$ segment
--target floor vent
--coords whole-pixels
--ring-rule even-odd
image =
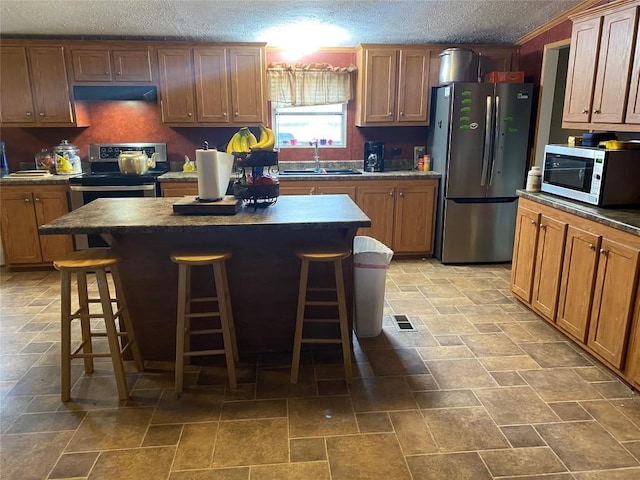
[[[395,319],[396,326],[399,331],[416,331],[416,329],[409,319],[406,315],[393,315],[394,321]]]

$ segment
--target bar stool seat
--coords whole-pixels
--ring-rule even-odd
[[[342,265],[342,261],[351,255],[351,249],[310,249],[303,251],[297,251],[296,255],[301,261],[301,269],[298,298],[291,376],[291,383],[298,382],[301,347],[303,343],[314,344],[341,344],[345,371],[345,380],[351,384],[353,377],[345,291]],[[333,264],[335,287],[308,287],[308,281],[310,265],[313,262],[329,262]],[[304,323],[338,323],[340,330],[340,338],[315,338],[303,335]],[[307,306],[337,306],[338,318],[305,318],[305,311]],[[307,298],[309,293],[313,295],[317,292],[335,292],[335,300],[311,300]]]
[[[93,357],[111,357],[119,398],[124,401],[129,397],[123,361],[123,352],[130,350],[138,371],[143,371],[144,367],[130,319],[117,266],[120,260],[110,249],[98,249],[94,248],[73,252],[53,262],[54,267],[61,272],[61,398],[64,403],[70,399],[71,381],[71,359],[83,357],[85,373],[89,374],[94,372]],[[72,353],[71,348],[71,326],[74,319],[81,319],[82,342]],[[93,353],[92,337],[107,337],[110,353]],[[94,273],[97,280],[99,298],[89,298],[87,286],[87,277],[88,273]],[[76,275],[79,307],[75,312],[71,313],[71,276]],[[106,332],[91,332],[91,321],[94,317],[104,319]],[[107,269],[111,274],[115,289],[115,297],[111,297],[107,277]],[[101,313],[90,313],[90,304],[101,304]],[[116,327],[116,319],[119,323],[120,331]],[[113,307],[115,302],[117,309],[114,314]],[[122,347],[120,339],[124,340]]]
[[[225,355],[229,382],[232,389],[237,387],[234,362],[238,360],[238,355],[225,262],[231,257],[231,252],[227,251],[217,252],[175,252],[171,254],[171,260],[178,265],[178,289],[176,341],[175,393],[180,394],[183,390],[184,362],[194,356]],[[212,266],[215,296],[201,297],[191,297],[191,267]],[[191,335],[211,335],[221,333],[223,340],[223,349],[191,350]],[[220,328],[206,328],[192,329],[191,320],[197,318],[210,318],[220,317]],[[218,308],[209,311],[192,313],[191,308],[194,303],[216,303]]]

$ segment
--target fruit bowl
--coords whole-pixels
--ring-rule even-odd
[[[256,207],[264,207],[272,205],[275,203],[279,194],[279,184],[275,183],[270,185],[245,185],[237,183],[232,186],[235,198],[242,199],[245,204]]]

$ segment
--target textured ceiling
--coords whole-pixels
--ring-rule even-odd
[[[342,40],[326,32],[320,46],[354,46],[360,43],[470,43],[511,44],[532,30],[582,2],[577,0],[287,0],[0,0],[0,33],[7,36],[26,35],[187,39],[227,42],[257,41],[276,46],[267,32],[272,27],[284,28],[288,24],[309,20],[338,26],[347,31],[348,37]]]

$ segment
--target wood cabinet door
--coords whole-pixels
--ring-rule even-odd
[[[74,77],[75,81],[85,82],[110,82],[112,79],[111,65],[109,51],[105,49],[101,50],[88,50],[82,49],[80,50],[72,50],[71,54]]]
[[[590,316],[598,257],[598,251],[600,247],[600,237],[572,226],[568,226],[562,271],[562,278],[556,323],[558,327],[582,343],[586,343],[588,322]]]
[[[636,32],[636,7],[631,8],[605,15],[603,21],[594,92],[591,121],[595,123],[622,123],[624,119],[628,88],[629,76],[631,70],[633,45]]]
[[[639,25],[636,40],[635,56],[632,69],[630,81],[630,85],[625,123],[632,124],[640,124],[640,27]]]
[[[534,274],[535,259],[538,237],[538,233],[539,213],[523,207],[519,206],[517,215],[511,274],[511,292],[529,305],[531,302],[531,297]]]
[[[229,77],[231,89],[231,104],[232,110],[231,122],[241,124],[255,124],[264,123],[266,115],[266,79],[265,52],[263,48],[251,47],[234,47],[228,49],[229,61]]]
[[[429,50],[401,49],[399,55],[398,96],[397,106],[395,110],[396,120],[401,123],[406,122],[419,122],[425,124],[428,120],[428,115],[430,99],[430,91],[428,86],[429,78]]]
[[[32,194],[26,190],[3,187],[1,194],[1,218],[4,253],[7,265],[19,264],[40,263],[42,259]]]
[[[577,22],[573,25],[569,58],[563,115],[563,122],[589,122],[591,117],[593,93],[598,49],[602,22],[602,17]]]
[[[393,249],[394,210],[396,190],[394,184],[385,184],[377,186],[358,186],[356,196],[357,204],[360,208],[370,219],[372,224],[371,227],[359,229],[358,234],[373,237]]]
[[[557,305],[560,289],[560,283],[562,264],[567,228],[567,223],[558,221],[542,214],[538,228],[538,243],[535,258],[536,263],[531,300],[532,307],[551,322],[555,321]]]
[[[38,122],[44,124],[50,124],[73,125],[74,119],[70,96],[70,88],[68,83],[64,55],[64,48],[60,45],[50,47],[29,47],[28,51],[33,93],[35,101]]]
[[[34,123],[36,119],[29,74],[26,48],[17,46],[0,46],[0,122],[5,123]]]
[[[127,82],[151,82],[152,78],[151,61],[149,49],[141,49],[137,50],[113,50],[112,54],[115,78],[116,81]]]
[[[181,182],[171,183],[161,183],[162,197],[182,197],[187,196],[198,195],[198,187],[196,182],[190,183]]]
[[[69,212],[67,195],[66,191],[55,187],[51,188],[41,188],[33,192],[32,194],[36,220],[38,226],[48,223]],[[44,235],[39,237],[40,241],[40,248],[43,262],[49,262],[61,257],[67,253],[73,251],[73,243],[71,235]]]
[[[314,194],[315,190],[315,186],[310,184],[302,185],[298,183],[300,182],[286,183],[280,182],[279,187],[279,195],[310,195]]]
[[[365,50],[365,67],[366,65],[364,92],[358,92],[363,96],[364,110],[364,120],[366,124],[389,123],[394,121],[395,103],[397,85],[398,51],[394,48],[373,48]]]
[[[158,57],[160,81],[161,110],[163,123],[192,124],[197,120],[194,111],[194,93],[193,84],[194,77],[191,58],[191,50],[187,48],[180,49],[162,48],[158,50]]]
[[[625,368],[625,372],[627,377],[636,387],[640,387],[640,284],[636,290],[636,297],[633,320],[633,330],[630,335],[631,341],[630,339],[629,351],[627,357],[627,362]]]
[[[604,360],[617,369],[621,369],[623,365],[631,323],[635,296],[640,250],[626,246],[604,238],[601,243],[589,330],[588,341],[588,346]]]
[[[315,194],[319,195],[330,194],[347,194],[356,203],[356,187],[347,185],[318,185],[315,190]],[[336,182],[341,184],[344,182]]]
[[[222,48],[193,48],[197,111],[198,122],[227,123],[231,121],[229,113],[229,93],[226,50]]]
[[[399,184],[396,189],[397,193],[395,208],[395,221],[394,225],[393,246],[394,251],[400,253],[422,253],[429,254],[433,252],[434,227],[434,217],[437,181],[429,185],[421,185]]]

